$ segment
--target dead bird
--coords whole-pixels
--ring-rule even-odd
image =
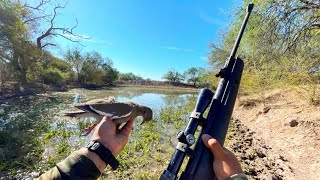
[[[131,117],[135,119],[138,115],[143,117],[142,125],[145,122],[150,121],[153,117],[152,110],[148,107],[131,102],[117,102],[114,97],[110,97],[102,99],[95,99],[84,103],[73,105],[81,110],[68,112],[64,113],[64,116],[68,118],[75,118],[80,119],[90,117],[96,118],[96,122],[91,126],[85,129],[84,130],[84,136],[89,134],[94,128],[102,119],[105,116],[110,116],[117,126],[117,128],[122,124],[128,121]]]

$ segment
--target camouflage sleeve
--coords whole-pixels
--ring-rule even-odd
[[[61,179],[97,179],[99,178],[101,174],[100,172],[92,161],[87,157],[83,155],[76,151],[69,156],[64,160],[56,165],[56,167],[55,167],[43,174],[37,179],[41,180],[54,179],[54,180]]]

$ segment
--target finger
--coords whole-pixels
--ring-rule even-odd
[[[210,149],[216,159],[223,159],[225,155],[224,150],[218,141],[211,136],[207,134],[203,134],[205,135],[202,135],[202,139],[206,147]]]
[[[111,116],[104,116],[102,119],[102,121],[108,121],[106,122],[110,121],[108,122],[112,121],[112,120]]]
[[[102,124],[104,123],[109,124],[115,124],[113,121],[111,116],[104,116],[99,124],[103,125]]]
[[[129,136],[130,133],[133,127],[134,119],[132,118],[130,118],[127,122],[121,129],[119,132],[120,135]]]
[[[115,129],[115,127],[116,127],[114,122],[113,122],[111,117],[109,116],[104,116],[97,126],[96,125],[96,129],[104,129],[108,128]],[[103,128],[100,128],[101,127]]]

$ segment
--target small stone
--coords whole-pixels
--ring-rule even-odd
[[[282,180],[281,176],[277,175],[278,174],[273,174],[271,178],[273,180]]]
[[[294,119],[289,122],[290,127],[294,127],[298,125],[298,121]]]
[[[31,172],[29,175],[34,178],[39,177],[40,176],[40,172]]]
[[[288,161],[285,157],[280,155],[279,158],[280,159],[285,162]]]
[[[248,165],[252,164],[251,163],[251,161],[247,159],[243,161],[245,162],[244,163]]]
[[[269,107],[263,107],[261,111],[261,113],[265,113],[264,114],[268,113],[271,108]]]
[[[261,151],[257,151],[256,153],[259,158],[263,158],[267,156],[262,152]]]

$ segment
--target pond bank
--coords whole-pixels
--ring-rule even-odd
[[[188,87],[181,86],[167,85],[141,85],[119,84],[107,86],[95,87],[74,86],[60,87],[59,87],[47,85],[43,85],[42,87],[35,87],[29,86],[31,87],[26,90],[21,90],[13,84],[12,83],[8,83],[0,92],[0,103],[3,103],[11,99],[23,96],[33,95],[46,93],[49,92],[66,92],[66,91],[78,88],[82,88],[90,90],[106,90],[114,88],[127,88],[125,87],[134,88],[150,89],[173,91],[182,91],[195,92],[199,92],[200,88]]]

